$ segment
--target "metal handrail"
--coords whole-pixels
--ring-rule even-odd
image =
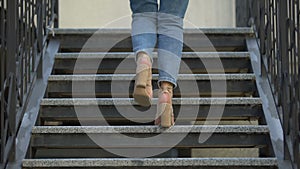
[[[6,164],[9,160],[14,160],[15,144],[16,146],[15,140],[26,106],[32,87],[36,78],[42,78],[42,62],[45,48],[47,44],[47,37],[49,29],[50,28],[57,24],[56,16],[57,5],[56,0],[0,0],[0,84],[0,108],[1,114],[0,118],[1,142],[1,147],[0,168],[4,168]]]
[[[249,25],[255,29],[262,59],[262,69],[264,69],[262,76],[268,76],[269,81],[270,83],[281,121],[284,133],[284,137],[285,147],[284,156],[286,160],[291,160],[295,169],[300,169],[299,150],[299,145],[300,101],[300,58],[299,54],[300,40],[300,4],[299,0],[249,0],[246,2],[249,10],[247,14],[243,13],[240,18],[241,18],[248,14],[249,21]]]

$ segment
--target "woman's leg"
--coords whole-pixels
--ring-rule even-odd
[[[132,39],[133,49],[136,55],[136,64],[137,62],[135,85],[133,95],[136,102],[142,106],[150,106],[152,97],[152,70],[151,72],[152,66],[152,53],[157,41],[157,15],[158,7],[157,0],[130,0],[130,3],[133,14],[132,15]]]
[[[179,70],[182,52],[183,44],[183,20],[188,4],[189,0],[161,0],[160,8],[158,14],[158,60],[159,78],[158,82],[160,90],[159,91],[159,96],[157,108],[157,113],[155,121],[155,125],[160,125],[163,127],[169,127],[174,125],[174,118],[172,105],[173,89],[178,84],[176,83]]]
[[[159,82],[166,81],[172,83],[176,87],[176,83],[180,64],[182,52],[183,42],[183,20],[188,4],[189,0],[161,0],[160,8],[158,14],[158,56]]]
[[[157,0],[130,0],[130,4],[132,12],[132,40],[133,50],[137,55],[140,51],[145,53],[152,58],[152,53],[155,47],[157,40],[157,19],[158,5]]]

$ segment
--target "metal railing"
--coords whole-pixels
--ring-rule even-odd
[[[257,34],[258,42],[262,58],[263,68],[267,71],[262,71],[269,79],[274,97],[281,120],[284,133],[285,149],[284,158],[292,161],[295,169],[300,169],[299,150],[299,137],[300,130],[299,126],[300,120],[300,58],[299,54],[300,36],[300,7],[299,0],[249,0],[244,2],[249,10],[248,13],[241,14],[240,19],[247,17],[250,18],[249,25],[254,27]],[[241,5],[242,1],[239,2]]]
[[[30,92],[36,78],[42,78],[42,63],[45,46],[47,45],[47,41],[48,29],[54,25],[57,7],[56,0],[0,0],[0,105],[1,115],[0,120],[1,140],[1,155],[0,160],[1,164],[0,168],[4,168],[7,162],[14,160],[15,144],[15,140],[26,106]]]

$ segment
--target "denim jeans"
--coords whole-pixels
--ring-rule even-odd
[[[132,38],[133,50],[136,54],[140,52],[145,52],[153,61],[153,57],[152,53],[157,43],[158,59],[158,67],[159,75],[158,84],[162,81],[166,81],[172,83],[176,88],[177,84],[176,82],[177,80],[181,59],[183,44],[183,20],[188,4],[189,0],[160,0],[160,5],[158,5],[157,0],[130,0],[130,4],[132,12]]]

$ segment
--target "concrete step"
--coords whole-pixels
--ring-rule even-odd
[[[57,134],[116,134],[120,133],[125,134],[158,134],[162,133],[166,134],[167,133],[171,134],[190,133],[246,133],[251,134],[255,133],[259,134],[268,134],[269,131],[266,125],[255,126],[251,125],[242,125],[238,126],[234,125],[225,125],[227,126],[219,125],[176,125],[170,128],[161,128],[157,126],[35,126],[32,130],[32,134],[50,134],[48,135]]]
[[[45,125],[45,122],[59,122],[63,124],[54,124],[57,125],[80,125],[78,118],[87,125],[103,125],[104,122],[108,122],[115,125],[137,124],[141,123],[152,124],[156,113],[156,104],[157,99],[153,99],[153,105],[150,107],[141,107],[134,103],[133,99],[119,98],[99,98],[95,99],[89,98],[78,98],[74,99],[70,98],[48,98],[42,100],[38,125]],[[258,119],[260,124],[264,124],[264,118],[261,105],[261,100],[258,98],[246,98],[241,98],[173,98],[173,104],[174,114],[176,118],[176,123],[190,124],[191,121],[206,120],[208,116],[212,120],[220,119],[225,120],[236,120],[240,119],[245,120],[254,119]]]
[[[135,68],[136,66],[134,58],[134,54],[131,52],[96,52],[94,53],[58,53],[56,56],[53,72],[55,74],[92,74],[99,73],[97,74],[120,73],[135,73]],[[182,58],[182,63],[179,72],[184,73],[237,73],[241,72],[246,73],[252,72],[250,60],[248,52],[184,52]],[[157,54],[158,53],[154,52],[153,65],[154,68],[157,68]],[[222,67],[215,66],[217,63],[222,63]],[[153,69],[153,73],[158,73],[157,69]],[[74,71],[74,67],[77,62],[76,71]]]
[[[100,97],[132,97],[135,74],[104,74],[102,75],[51,75],[48,80],[47,97],[91,97],[95,96]],[[175,89],[174,93],[174,97],[192,97],[223,96],[257,96],[255,78],[255,74],[180,74],[178,78],[178,88]],[[212,85],[221,86],[227,85],[226,91],[214,91],[219,89],[215,89],[212,93]],[[153,88],[158,90],[157,80],[159,75],[155,74],[153,76]],[[196,87],[191,87],[192,84]]]
[[[264,148],[268,146],[269,142],[269,131],[267,126],[263,125],[258,126],[248,125],[180,125],[176,125],[168,129],[161,128],[153,125],[151,126],[35,126],[32,131],[31,149],[47,148],[72,149],[94,148],[96,149],[100,147],[103,148],[115,149],[126,148],[169,148],[210,148],[214,147],[221,148],[255,148]],[[204,135],[212,135],[204,142],[199,142],[199,134]]]
[[[44,98],[41,103],[41,106],[61,106],[86,105],[90,106],[93,105],[103,105],[101,106],[108,105],[137,105],[139,104],[135,103],[133,99],[129,98],[48,98]],[[248,105],[257,104],[261,104],[261,99],[259,98],[249,98],[239,97],[241,98],[236,97],[232,98],[227,97],[225,98],[173,98],[173,104],[176,105],[182,105],[186,104],[191,105],[201,105],[208,104],[212,105],[225,104],[237,105],[250,104]],[[157,103],[157,99],[155,97],[152,104],[156,104]]]
[[[52,38],[60,40],[61,44],[61,52],[77,52],[81,51],[88,52],[99,52],[106,51],[104,52],[112,51],[110,52],[123,51],[132,51],[130,29],[54,29],[55,34]],[[255,36],[254,32],[252,28],[206,28],[202,29],[188,29],[184,30],[184,51],[246,51],[245,38]]]
[[[128,169],[147,168],[160,168],[193,169],[199,168],[208,169],[224,169],[228,168],[235,169],[277,169],[277,162],[275,158],[172,158],[164,159],[156,158],[158,159],[140,158],[127,158],[123,159],[115,158],[108,159],[94,158],[90,158],[88,159],[28,159],[23,161],[23,168],[48,168],[52,167],[57,168],[67,167],[82,168],[109,168],[120,167]]]

